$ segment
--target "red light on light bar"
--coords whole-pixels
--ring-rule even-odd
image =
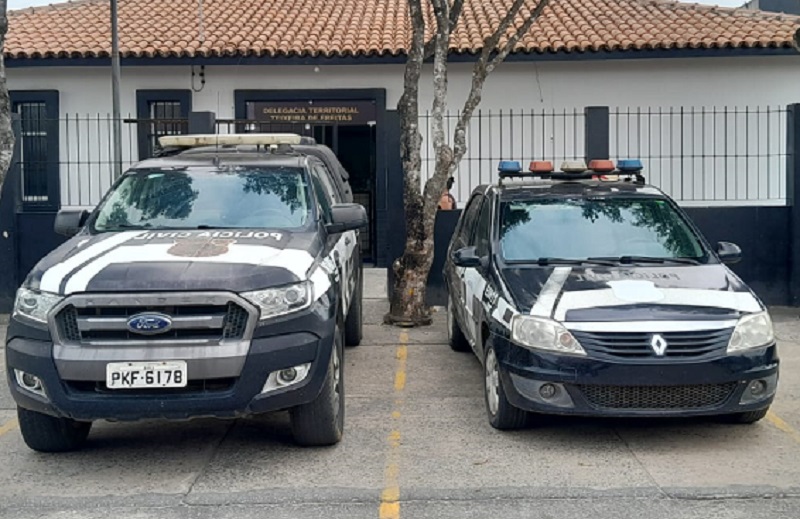
[[[589,164],[589,169],[595,172],[603,173],[608,172],[614,171],[615,167],[613,162],[609,160],[592,160]]]
[[[554,168],[552,162],[548,161],[531,161],[529,167],[530,172],[542,173],[553,172]]]

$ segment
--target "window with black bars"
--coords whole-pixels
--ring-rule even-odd
[[[23,202],[48,202],[48,128],[46,112],[46,102],[21,102],[14,104],[13,111],[20,115],[20,165]]]
[[[148,127],[146,157],[152,157],[160,148],[157,140],[163,136],[186,134],[188,122],[182,116],[182,105],[180,101],[160,101],[148,101],[148,114],[149,118]]]

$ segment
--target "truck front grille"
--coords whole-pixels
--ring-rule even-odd
[[[687,385],[677,386],[622,386],[600,385],[581,385],[577,386],[588,403],[593,407],[599,409],[625,409],[670,410],[716,408],[725,403],[737,386],[736,382],[721,384]]]
[[[102,297],[99,302],[92,298],[83,296],[71,298],[55,317],[55,327],[62,343],[100,346],[139,343],[160,343],[173,342],[199,344],[212,344],[227,340],[240,340],[245,337],[251,318],[251,312],[231,297],[217,297],[210,303],[200,298],[195,302],[186,297],[172,297],[176,302],[168,301],[164,304],[164,298],[143,298],[137,295],[136,300],[145,304],[112,304],[121,301],[125,301],[125,296],[119,295],[114,299],[106,298],[111,304],[104,304]],[[127,327],[129,318],[141,313],[156,313],[168,316],[172,322],[172,328],[165,332],[146,335],[132,331]],[[158,302],[163,304],[146,304],[150,302]]]

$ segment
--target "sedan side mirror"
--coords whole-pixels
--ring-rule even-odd
[[[54,231],[58,234],[68,237],[72,237],[78,234],[85,224],[90,214],[87,210],[60,210],[57,214],[54,225]]]
[[[480,267],[482,264],[480,257],[476,253],[476,248],[473,246],[469,246],[457,250],[453,253],[452,258],[455,265],[459,267],[472,268]]]
[[[368,222],[366,211],[362,205],[353,203],[336,204],[332,206],[332,222],[326,225],[327,231],[332,234],[340,233],[351,230],[356,230],[366,227]]]
[[[718,242],[717,249],[717,255],[722,262],[726,264],[737,264],[741,259],[741,250],[739,246],[733,243],[727,242]]]

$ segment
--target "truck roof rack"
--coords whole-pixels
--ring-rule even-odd
[[[248,145],[262,146],[285,145],[316,144],[315,139],[291,133],[249,133],[245,134],[210,134],[176,135],[163,136],[159,138],[159,143],[162,148],[189,148],[213,146],[225,146]]]

